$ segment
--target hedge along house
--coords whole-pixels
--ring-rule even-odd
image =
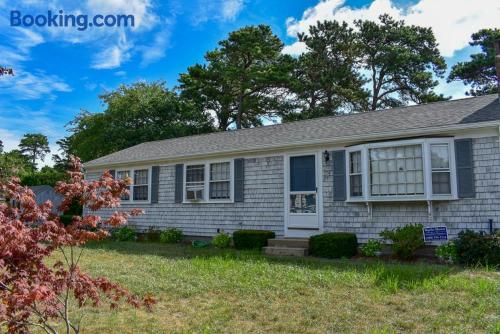
[[[145,214],[130,220],[129,224],[138,230],[176,228],[191,236],[213,236],[219,231],[232,232],[239,229],[259,229],[272,230],[280,237],[305,237],[328,231],[355,232],[361,242],[377,237],[380,230],[419,222],[427,226],[447,226],[451,238],[464,229],[488,231],[490,218],[497,224],[500,218],[500,102],[495,94],[479,97],[364,113],[320,118],[269,126],[143,143],[86,163],[86,178],[97,178],[105,170],[109,170],[118,178],[132,177],[130,196],[123,196],[123,208],[139,207],[145,209]]]

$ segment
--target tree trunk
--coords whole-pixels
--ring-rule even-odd
[[[241,129],[242,127],[243,107],[243,93],[241,90],[238,95],[238,108],[236,122],[236,127],[237,129]]]

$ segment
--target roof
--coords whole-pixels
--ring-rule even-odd
[[[40,194],[47,191],[53,191],[53,189],[51,186],[47,185],[39,185],[37,186],[29,186],[29,187],[34,193],[36,195]]]
[[[383,110],[337,116],[332,116],[260,127],[177,138],[143,143],[99,158],[86,163],[84,167],[94,167],[119,164],[178,159],[201,156],[263,150],[271,148],[285,148],[303,145],[307,143],[333,143],[350,138],[368,138],[374,135],[389,135],[395,132],[417,133],[425,129],[451,127],[472,127],[479,123],[496,121],[500,122],[500,105],[497,95],[493,94],[483,96]]]

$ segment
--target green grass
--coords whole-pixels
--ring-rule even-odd
[[[122,242],[107,242],[87,246],[81,264],[83,269],[96,276],[103,275],[139,294],[150,292],[157,296],[158,302],[152,313],[125,307],[112,311],[107,308],[84,309],[83,333],[321,333],[398,333],[403,332],[426,333],[500,333],[500,276],[498,272],[481,269],[467,270],[460,268],[419,263],[414,265],[368,261],[267,258],[256,252],[208,249],[193,249],[189,246]]]

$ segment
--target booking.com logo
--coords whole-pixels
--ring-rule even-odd
[[[58,13],[54,13],[50,10],[48,10],[46,15],[42,14],[34,15],[25,14],[24,16],[19,10],[12,10],[10,13],[10,25],[14,27],[29,27],[33,26],[44,27],[77,27],[77,30],[83,31],[90,27],[135,27],[135,19],[133,15],[104,15],[98,14],[90,17],[87,15],[82,14],[76,15],[68,14],[64,14],[63,10],[59,10]]]

